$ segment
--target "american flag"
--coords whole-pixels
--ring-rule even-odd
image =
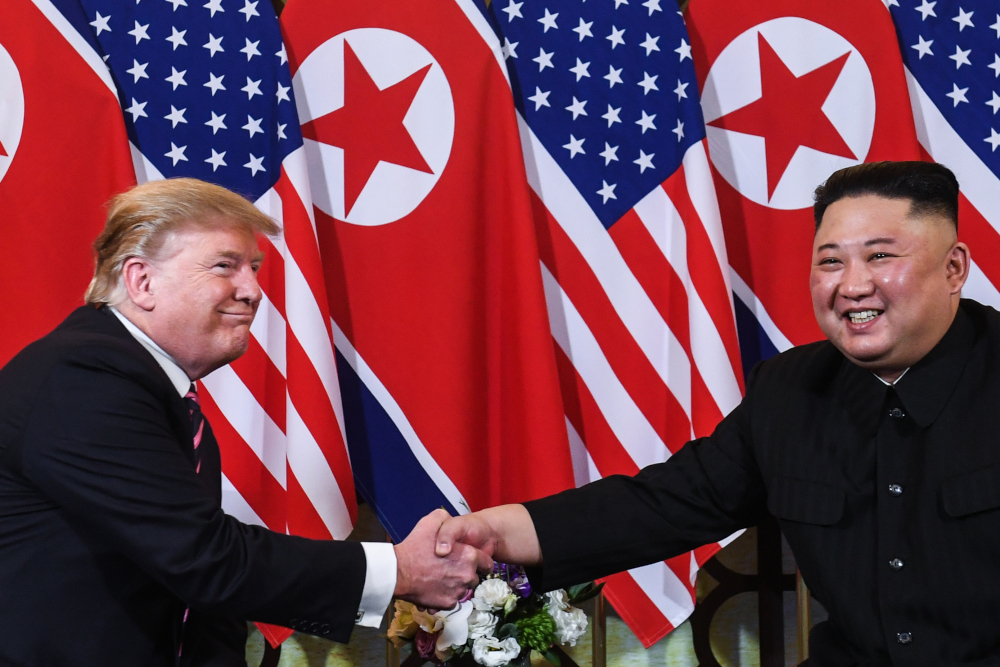
[[[504,0],[491,4],[492,20],[500,35],[515,94],[528,179],[535,197],[542,269],[578,485],[612,474],[633,474],[646,465],[666,460],[692,437],[705,436],[742,398],[742,373],[722,226],[706,152],[705,133],[688,35],[673,0],[603,0],[586,4],[571,0]],[[693,611],[695,571],[720,546],[710,545],[697,552],[611,577],[605,592],[623,618],[647,647],[682,622]]]
[[[137,4],[110,0],[72,0],[84,6],[88,24],[76,26],[106,61],[119,91],[139,181],[176,176],[192,176],[219,184],[246,196],[283,226],[282,238],[262,243],[267,256],[259,277],[265,295],[252,327],[250,349],[241,359],[203,378],[203,407],[218,438],[223,458],[224,509],[243,521],[314,538],[344,538],[352,529],[357,509],[349,459],[344,445],[342,409],[326,293],[313,219],[313,209],[286,54],[276,15],[268,0],[148,0]]]
[[[973,262],[970,276],[962,294],[1000,308],[1000,200],[1000,132],[1000,94],[1000,15],[996,4],[977,0],[970,2],[939,1],[889,0],[887,4],[896,26],[919,141],[928,158],[944,164],[956,172],[961,188],[959,236],[970,246]]]

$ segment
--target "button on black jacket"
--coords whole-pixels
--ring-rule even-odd
[[[157,667],[171,665],[244,665],[245,619],[275,623],[344,641],[350,636],[364,585],[365,559],[361,544],[309,541],[242,524],[220,510],[220,462],[217,444],[207,426],[201,444],[202,474],[195,474],[190,420],[186,405],[157,363],[112,314],[84,306],[77,310],[53,332],[26,348],[0,371],[0,665],[32,666]],[[188,606],[192,609],[182,633],[181,617]],[[183,658],[176,658],[183,639]]]
[[[708,437],[691,442],[665,463],[648,467],[632,478],[616,476],[527,505],[541,542],[544,566],[532,576],[547,590],[667,558],[758,523],[768,512],[778,518],[807,584],[831,615],[811,633],[811,664],[825,666],[945,666],[1000,665],[1000,312],[964,299],[954,322],[942,341],[890,389],[872,374],[852,364],[828,341],[797,347],[759,365],[751,377],[745,399]]]

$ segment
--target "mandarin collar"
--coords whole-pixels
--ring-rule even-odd
[[[967,313],[960,307],[948,331],[933,349],[892,386],[906,411],[922,429],[935,421],[954,391],[971,355],[976,336],[975,326]]]
[[[893,390],[906,411],[921,429],[929,426],[938,416],[954,390],[968,362],[976,335],[972,318],[960,307],[946,334],[928,354],[914,365],[890,387],[873,373],[854,364],[838,352],[842,362],[829,383],[821,381],[842,405],[860,431],[868,436],[874,436],[879,426],[888,393]]]

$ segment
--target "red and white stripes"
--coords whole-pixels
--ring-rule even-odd
[[[317,538],[343,539],[351,531],[357,512],[351,468],[345,442],[342,410],[327,300],[303,152],[301,148],[286,157],[278,183],[255,203],[283,226],[283,237],[272,242],[261,239],[267,257],[259,278],[265,294],[253,326],[251,347],[243,357],[202,380],[209,397],[204,406],[221,445],[226,489],[224,509],[244,521],[260,523],[272,529]]]
[[[607,230],[522,119],[520,126],[529,182],[533,190],[544,287],[555,345],[577,484],[612,474],[633,474],[646,465],[664,461],[691,438],[706,435],[742,400],[742,375],[722,226],[704,142],[691,146],[680,169]],[[650,645],[686,618],[694,608],[693,580],[697,567],[715,551],[708,549],[611,577],[605,592],[644,644]]]

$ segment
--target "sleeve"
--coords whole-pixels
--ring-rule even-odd
[[[365,549],[357,542],[317,541],[275,533],[263,528],[243,524],[224,513],[203,486],[175,440],[165,405],[138,378],[110,370],[108,363],[65,362],[51,370],[29,415],[22,445],[23,472],[62,509],[75,526],[126,557],[188,605],[211,613],[286,626],[344,642],[350,639],[366,578]]]
[[[358,612],[357,624],[366,627],[379,627],[391,601],[395,588],[397,576],[397,562],[393,545],[389,543],[371,543],[363,542],[367,565],[365,583]]]
[[[766,511],[765,489],[751,445],[748,397],[719,424],[711,436],[690,442],[664,463],[648,466],[633,477],[616,475],[550,497],[525,503],[533,522],[542,551],[543,566],[529,570],[532,582],[541,590],[557,589],[669,558],[706,544],[720,540],[738,530],[757,523]]]

